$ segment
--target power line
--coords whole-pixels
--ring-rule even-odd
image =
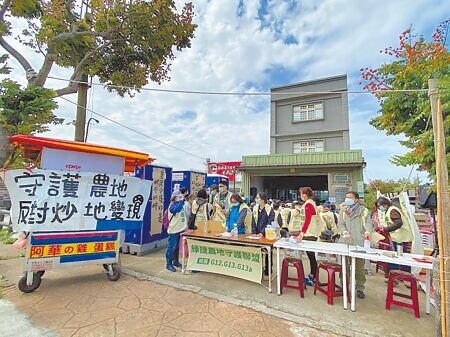
[[[153,137],[146,134],[138,130],[132,128],[126,125],[116,121],[106,116],[96,112],[88,108],[86,108],[86,110],[107,120],[113,123],[123,127],[127,129],[140,135],[150,139],[173,149],[194,157],[198,158],[202,160],[202,164],[205,160],[205,158],[176,147],[172,145]],[[77,106],[82,107],[82,106],[64,97],[58,97],[64,100]]]
[[[60,78],[58,77],[48,76],[48,78],[61,81],[77,83],[78,84],[82,84],[106,87],[110,88],[140,90],[144,91],[159,92],[170,93],[187,94],[210,95],[239,96],[287,96],[294,95],[317,94],[372,94],[375,92],[379,93],[400,92],[428,92],[428,89],[393,89],[377,90],[372,92],[364,91],[350,91],[346,90],[342,91],[309,91],[287,92],[234,92],[212,91],[179,90],[173,89],[149,88],[141,87],[143,88],[138,88],[135,86],[105,85],[105,84],[91,82],[91,83],[80,81]]]

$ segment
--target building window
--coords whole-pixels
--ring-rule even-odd
[[[335,193],[336,203],[338,204],[344,201],[347,193],[349,192],[349,188],[343,187],[337,187],[339,188],[335,188]]]
[[[351,176],[350,174],[346,173],[334,173],[333,176],[333,183],[336,184],[350,184],[352,183]]]
[[[299,122],[315,120],[319,120],[324,118],[323,111],[323,103],[314,103],[312,104],[308,104],[294,105],[293,108],[293,122]]]
[[[322,140],[310,140],[306,141],[301,141],[293,143],[293,154],[297,153],[314,152],[323,152],[324,150],[324,141]]]

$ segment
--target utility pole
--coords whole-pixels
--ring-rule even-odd
[[[79,83],[78,87],[77,110],[76,116],[75,133],[75,141],[81,142],[85,142],[85,137],[86,115],[87,100],[88,84],[88,75],[83,74],[81,78],[81,83]]]
[[[82,74],[80,84],[79,82],[78,86],[77,109],[75,127],[75,135],[74,140],[80,142],[85,142],[86,113],[87,102],[88,82],[88,74]],[[80,6],[80,11],[79,18],[86,18],[86,14],[88,13],[90,2],[90,0],[82,0]]]
[[[437,79],[430,79],[428,82],[431,107],[433,129],[434,135],[434,143],[436,166],[436,182],[437,204],[437,217],[436,228],[438,233],[439,249],[440,249],[438,258],[440,267],[439,276],[440,291],[441,297],[440,302],[441,312],[437,311],[437,316],[440,316],[440,320],[441,336],[446,337],[450,336],[450,281],[450,260],[449,256],[450,244],[450,192],[448,178],[445,137],[442,107],[439,96]]]

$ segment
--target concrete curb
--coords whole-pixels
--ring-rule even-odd
[[[322,331],[341,335],[347,337],[380,337],[376,334],[371,334],[350,330],[348,326],[343,326],[334,324],[328,321],[316,321],[309,317],[303,317],[284,312],[267,306],[258,302],[242,300],[225,296],[217,293],[205,290],[199,287],[184,284],[177,282],[171,281],[158,277],[148,275],[144,273],[134,271],[130,269],[122,269],[123,273],[141,280],[145,280],[187,291],[193,292],[208,298],[235,305],[244,307],[266,314],[293,322],[302,325]],[[293,327],[291,332],[301,335],[301,328]]]

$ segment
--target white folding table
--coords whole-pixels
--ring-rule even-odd
[[[349,255],[351,259],[352,270],[351,275],[351,310],[356,311],[356,301],[355,297],[356,283],[355,270],[356,258],[366,259],[400,265],[422,268],[426,270],[426,313],[430,314],[430,300],[431,278],[431,272],[433,268],[433,263],[419,262],[412,258],[416,258],[420,259],[425,257],[421,255],[409,254],[404,253],[403,256],[397,257],[390,257],[383,254],[384,250],[372,249],[367,253],[360,251],[358,251],[356,246],[349,246]]]
[[[288,249],[296,251],[308,251],[318,253],[333,254],[338,255],[343,257],[348,256],[349,252],[348,244],[337,243],[333,243],[309,241],[304,240],[300,243],[293,243],[288,241],[290,240],[283,238],[274,243],[274,248],[276,248],[277,254],[277,290],[278,295],[281,295],[281,272],[280,249]],[[346,260],[344,257],[342,260],[342,269],[343,291],[343,304],[345,310],[348,306],[347,281],[346,264]]]

